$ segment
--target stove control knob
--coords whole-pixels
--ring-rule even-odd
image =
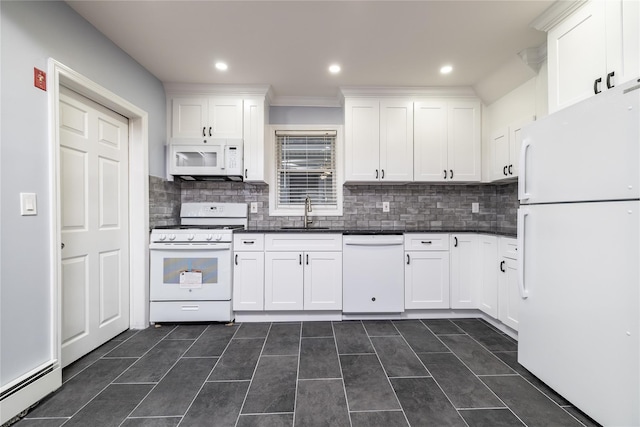
[[[164,234],[160,234],[158,237],[158,238],[160,241],[164,241],[165,240],[167,236]]]
[[[222,239],[222,235],[220,234],[216,234],[215,236],[215,240],[218,241],[220,241]]]
[[[176,239],[176,235],[175,234],[171,234],[168,236],[169,240],[173,240],[172,241]]]
[[[209,234],[206,236],[206,240],[209,241],[213,239],[213,235],[212,234]]]
[[[194,240],[195,236],[194,234],[189,234],[187,237],[187,238],[189,241]]]

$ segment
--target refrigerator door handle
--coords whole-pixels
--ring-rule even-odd
[[[531,140],[527,138],[522,141],[522,144],[519,162],[518,196],[520,201],[524,202],[528,201],[531,196],[531,194],[527,192],[526,183],[526,161],[528,149],[532,144]]]
[[[524,272],[524,262],[525,254],[524,250],[525,236],[525,224],[526,218],[530,213],[529,208],[518,208],[517,227],[517,252],[518,282],[521,299],[527,299],[529,295],[529,292],[526,287]]]

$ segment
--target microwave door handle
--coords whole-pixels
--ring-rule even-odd
[[[223,144],[221,148],[221,154],[220,169],[223,170],[225,169],[225,158],[227,147],[227,146]]]

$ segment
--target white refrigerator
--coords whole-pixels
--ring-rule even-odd
[[[548,385],[596,421],[606,426],[636,426],[640,425],[640,176],[640,78],[541,119],[524,128],[520,162],[518,226],[519,281],[521,295],[518,352],[518,361]]]

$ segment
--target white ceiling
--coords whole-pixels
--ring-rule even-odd
[[[552,4],[550,0],[458,1],[267,1],[188,1],[184,0],[164,1],[70,0],[68,4],[116,44],[163,82],[228,84],[239,85],[269,84],[272,88],[275,103],[292,105],[335,104],[341,86],[427,87],[454,86],[479,87],[502,69],[517,69],[513,65],[520,50],[544,45],[546,34],[529,27],[530,23]],[[486,102],[502,95],[533,75],[514,70],[502,83],[491,82],[491,93],[480,94]],[[340,75],[330,75],[327,70],[331,63],[338,63],[343,67]],[[222,73],[214,68],[214,63],[221,60],[228,62],[229,69]],[[446,63],[453,65],[454,71],[449,75],[440,75],[439,68]]]

